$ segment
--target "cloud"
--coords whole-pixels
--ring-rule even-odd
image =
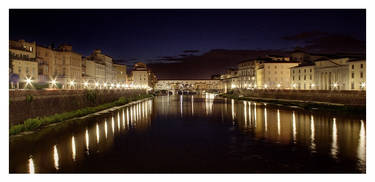
[[[299,47],[309,52],[320,53],[360,53],[365,54],[366,46],[366,42],[355,38],[349,35],[339,34],[328,33],[316,31],[311,32],[303,32],[295,35],[282,37],[282,39],[290,41],[299,42]]]
[[[252,59],[264,56],[270,54],[283,55],[287,55],[287,51],[277,50],[235,50],[215,49],[217,50],[212,50],[202,54],[203,55],[180,57],[182,56],[165,56],[158,58],[159,62],[155,61],[148,65],[152,70],[157,75],[158,79],[210,79],[212,75],[225,72],[227,68],[236,67],[239,62],[249,59]]]
[[[196,53],[201,51],[198,50],[185,50],[182,52],[187,53]]]
[[[281,37],[283,38],[281,39],[292,41],[304,41],[319,37],[328,35],[329,34],[325,32],[315,31],[312,31],[308,32],[302,32],[294,35],[288,36]]]

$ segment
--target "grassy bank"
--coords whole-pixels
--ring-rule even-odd
[[[334,103],[323,102],[311,101],[293,100],[289,99],[279,99],[269,98],[247,97],[242,97],[237,94],[220,94],[219,96],[232,99],[239,100],[255,101],[260,102],[266,102],[272,104],[279,104],[287,106],[297,106],[304,109],[313,109],[326,110],[334,112],[354,112],[357,114],[366,114],[366,106],[354,105],[349,105]]]
[[[103,110],[107,109],[112,107],[119,106],[132,102],[132,101],[141,100],[141,99],[153,97],[153,95],[151,94],[142,94],[144,95],[140,95],[132,97],[127,98],[125,97],[121,97],[117,100],[113,102],[104,104],[98,106],[92,107],[88,107],[80,109],[73,111],[55,114],[50,116],[31,118],[24,121],[24,123],[11,126],[9,132],[10,135],[14,135],[25,131],[32,131],[49,124],[63,121],[74,118],[75,117],[79,117],[83,116]]]

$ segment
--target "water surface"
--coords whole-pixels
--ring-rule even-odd
[[[335,114],[323,111],[312,111],[251,101],[238,101],[216,97],[210,93],[203,95],[185,95],[161,96],[100,115],[82,120],[65,122],[42,130],[37,133],[22,137],[12,138],[10,142],[10,173],[151,173],[155,172],[170,173],[212,173],[232,172],[239,173],[309,173],[313,172],[326,173],[364,173],[366,169],[366,125],[365,116],[360,116],[344,114]]]

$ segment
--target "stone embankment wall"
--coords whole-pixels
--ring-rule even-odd
[[[10,125],[21,123],[26,120],[26,119],[51,115],[58,113],[67,112],[86,107],[90,107],[112,102],[116,100],[121,97],[128,97],[135,96],[141,94],[145,94],[146,90],[135,89],[131,90],[89,90],[91,91],[83,90],[15,90],[9,91],[9,119]]]
[[[331,90],[333,91],[327,90],[236,90],[235,93],[242,95],[246,97],[268,98],[277,99],[300,100],[305,101],[326,102],[333,103],[342,104],[354,106],[366,106],[366,91],[343,91]]]

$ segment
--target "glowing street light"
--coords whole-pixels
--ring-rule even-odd
[[[86,80],[84,83],[85,88],[86,87],[88,86],[88,82]]]
[[[366,87],[366,83],[365,82],[361,82],[361,88],[365,88]]]
[[[264,84],[264,85],[265,90],[268,86],[267,84]]]
[[[292,85],[293,88],[296,88],[296,84],[294,82]]]
[[[72,81],[69,82],[70,86],[74,86],[75,83],[73,79]]]
[[[98,81],[97,83],[96,81],[95,86],[98,87],[99,85]]]
[[[25,80],[26,82],[25,89],[29,84],[32,88],[32,83],[33,79],[32,81],[31,76],[30,78],[28,77],[27,76]]]
[[[281,86],[281,84],[277,84],[277,88],[280,88]]]
[[[57,82],[56,79],[52,79],[54,80],[51,80],[50,84],[51,83],[52,88],[56,86]]]
[[[335,82],[333,85],[334,88],[337,88],[338,86],[337,82],[336,84]]]
[[[117,84],[117,88],[120,88],[121,85],[119,84]]]
[[[311,85],[311,88],[314,88],[315,86],[315,84],[313,82]]]

